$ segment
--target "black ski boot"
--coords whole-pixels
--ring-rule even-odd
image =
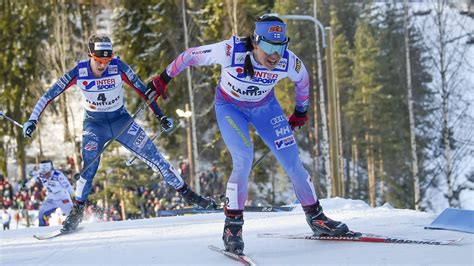
[[[243,214],[238,216],[227,216],[225,220],[225,224],[222,238],[224,242],[225,250],[237,254],[243,254],[244,246],[242,235],[242,227],[244,223]]]
[[[85,203],[82,203],[74,200],[74,204],[70,213],[66,218],[64,222],[63,223],[63,227],[61,230],[62,233],[69,233],[74,232],[77,228],[80,222],[82,221],[85,207]]]
[[[318,201],[314,204],[309,206],[303,206],[306,215],[306,219],[315,236],[343,236],[349,232],[347,225],[341,222],[332,220],[324,215],[323,210]]]
[[[185,184],[182,189],[178,190],[178,191],[184,200],[189,204],[194,204],[205,210],[213,210],[217,208],[217,204],[215,200],[212,198],[208,197],[204,197],[200,195],[197,194],[193,191]]]

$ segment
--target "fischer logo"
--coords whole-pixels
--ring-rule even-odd
[[[277,149],[278,150],[283,149],[296,144],[295,140],[293,135],[287,137],[280,139],[279,139],[274,142]]]
[[[88,76],[88,73],[87,68],[80,68],[79,71],[79,77],[84,77]]]

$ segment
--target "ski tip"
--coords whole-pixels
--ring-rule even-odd
[[[461,242],[464,238],[465,237],[460,237],[460,238],[450,240],[449,239],[447,244],[457,244]]]

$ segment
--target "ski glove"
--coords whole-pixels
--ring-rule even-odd
[[[32,133],[35,131],[36,127],[37,121],[33,120],[28,120],[23,126],[23,136],[27,138],[31,138],[32,137]]]
[[[160,95],[165,101],[168,98],[166,90],[167,90],[167,84],[171,79],[166,73],[165,71],[158,76],[154,77],[148,84],[147,86],[149,90],[151,89],[155,90],[159,98]]]
[[[300,128],[308,121],[307,112],[300,112],[295,109],[294,113],[289,117],[289,121],[288,121],[293,131],[296,128]]]
[[[162,116],[162,117],[158,119],[160,119],[161,125],[164,131],[168,132],[169,131],[173,128],[173,119],[166,116]]]

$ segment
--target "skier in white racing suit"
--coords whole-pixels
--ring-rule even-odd
[[[245,246],[242,237],[243,212],[248,190],[248,180],[253,160],[253,147],[249,133],[249,123],[253,126],[291,179],[296,196],[302,205],[308,222],[314,234],[337,236],[344,235],[349,231],[346,224],[326,218],[315,192],[309,173],[304,167],[298,155],[298,148],[293,134],[293,130],[304,125],[307,120],[307,111],[309,103],[309,77],[303,62],[287,48],[289,40],[286,35],[286,24],[277,16],[265,15],[256,20],[254,35],[243,39],[235,36],[218,43],[188,49],[182,53],[159,75],[148,84],[148,88],[155,88],[163,98],[167,98],[166,87],[169,82],[186,68],[192,66],[206,66],[216,64],[221,65],[221,76],[215,91],[215,108],[217,121],[225,143],[232,157],[233,169],[227,184],[225,214],[226,215],[223,237],[226,250],[241,254]],[[287,119],[274,93],[274,87],[282,78],[288,78],[294,83],[296,91],[296,103],[294,113]]]
[[[60,171],[54,168],[51,160],[44,160],[40,162],[38,171],[33,172],[31,179],[24,185],[27,187],[32,187],[37,180],[41,180],[40,181],[47,191],[47,195],[40,208],[38,214],[39,226],[48,226],[47,218],[59,207],[65,216],[69,214],[73,205],[72,200],[74,196],[74,191],[67,177]]]

